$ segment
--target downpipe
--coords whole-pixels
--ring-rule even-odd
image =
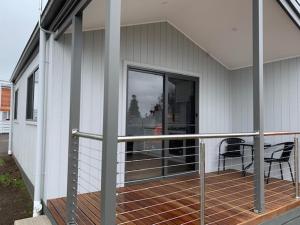
[[[37,124],[37,146],[36,150],[35,169],[34,195],[33,210],[33,217],[40,215],[42,211],[41,195],[42,183],[42,170],[43,160],[44,138],[44,105],[45,73],[46,48],[46,34],[43,29],[40,29],[39,53],[39,72],[38,95],[38,101]]]
[[[9,136],[8,151],[8,155],[11,156],[12,154],[12,147],[13,131],[13,127],[14,111],[14,86],[12,81],[10,84],[11,91],[10,102],[10,125]]]

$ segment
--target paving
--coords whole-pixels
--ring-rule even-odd
[[[40,216],[32,218],[31,218],[19,220],[15,221],[14,225],[52,225],[50,221],[47,216]]]
[[[0,155],[7,155],[8,149],[8,145],[9,135],[7,134],[0,134]]]

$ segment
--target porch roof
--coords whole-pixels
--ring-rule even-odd
[[[252,1],[228,0],[165,0],[122,0],[122,20],[121,22],[123,26],[161,21],[167,21],[183,33],[210,55],[216,59],[227,68],[231,70],[252,65]],[[265,62],[275,61],[300,55],[300,30],[292,21],[277,1],[271,0],[264,0],[264,28]],[[84,12],[84,30],[98,29],[104,26],[105,9],[104,0],[93,0]]]
[[[167,21],[183,33],[210,55],[230,70],[250,66],[252,63],[252,17],[251,11],[252,5],[250,0],[246,1],[234,0],[163,0],[122,0],[122,25],[124,26],[162,21]],[[298,28],[275,0],[264,0],[265,7],[264,11],[265,23],[264,37],[265,41],[265,62],[276,61],[282,59],[295,57],[300,55],[300,33]],[[84,12],[84,19],[83,30],[91,30],[103,28],[105,20],[104,5],[105,0],[78,0],[74,1],[66,0],[60,1],[49,1],[42,15],[42,27],[55,32],[79,5],[84,6],[90,2]],[[36,26],[16,66],[10,81],[15,81],[30,60],[31,54],[38,46],[39,27]]]

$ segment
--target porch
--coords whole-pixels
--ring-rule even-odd
[[[292,209],[300,206],[300,201],[295,198],[295,188],[292,182],[275,178],[271,178],[270,182],[265,187],[265,203],[266,209],[264,213],[258,214],[253,212],[254,200],[253,196],[254,191],[253,174],[248,173],[246,177],[242,177],[240,171],[232,170],[227,170],[219,174],[215,172],[206,174],[205,215],[205,224],[234,225],[238,224],[249,225],[260,224],[284,213]],[[198,175],[190,175],[136,184],[122,188],[118,188],[117,193],[117,213],[116,220],[118,225],[124,224],[142,224],[146,225],[159,224],[200,224],[200,179]],[[101,201],[100,192],[88,193],[77,195],[76,224],[85,225],[89,225],[100,224],[100,205]],[[64,225],[66,221],[66,198],[48,200],[48,207],[51,213],[58,225]]]
[[[68,112],[64,129],[60,134],[64,134],[62,148],[55,148],[57,152],[63,150],[63,161],[50,144],[48,151],[52,158],[48,165],[48,171],[56,170],[54,174],[59,175],[46,178],[46,184],[63,184],[56,189],[49,189],[45,198],[50,212],[58,224],[101,224],[106,225],[119,224],[202,224],[260,224],[299,206],[299,174],[298,135],[298,108],[294,106],[300,96],[297,73],[298,59],[293,62],[289,84],[279,89],[286,98],[275,99],[274,95],[278,94],[275,84],[281,87],[288,68],[266,66],[268,84],[266,89],[268,106],[264,112],[264,84],[263,17],[273,18],[274,11],[281,20],[283,14],[278,5],[271,1],[254,0],[246,2],[232,1],[228,4],[223,1],[157,1],[125,1],[115,0],[107,1],[95,0],[83,2],[55,34],[53,38],[61,44],[53,56],[61,57],[61,50],[71,59],[70,64],[53,67],[55,76],[64,77],[67,66],[70,70],[69,91],[66,95],[56,93],[67,101],[61,107]],[[271,144],[279,143],[279,139],[292,143],[292,150],[288,150],[289,157],[284,168],[274,167],[269,183],[264,183],[264,175],[269,168],[265,160],[264,147],[267,141],[265,135],[284,135],[291,136],[274,139]],[[221,153],[218,146],[222,138],[244,138],[252,142],[250,150],[241,161],[230,161],[219,174],[217,171]],[[281,43],[280,37],[267,47],[267,60],[278,60],[287,55],[294,55],[295,46],[287,46],[287,52],[277,48]],[[285,26],[277,26],[267,20],[271,32],[266,32],[265,39],[277,37],[273,32],[292,34],[294,42],[299,39],[292,28],[285,33]],[[213,25],[199,23],[210,18],[215,7],[221,16],[218,20],[213,18]],[[54,133],[61,126],[54,115],[48,123]],[[232,25],[240,20],[237,14],[245,14],[245,20],[238,28]],[[285,130],[294,132],[279,132],[265,133],[265,130]],[[183,7],[190,14],[184,17],[180,12]],[[206,44],[210,52],[202,50],[200,44]],[[53,170],[57,158],[61,167]],[[244,159],[249,170],[244,171]],[[273,71],[278,71],[279,77],[273,75]],[[60,60],[53,57],[54,64]],[[274,125],[278,118],[283,120]],[[295,186],[291,180],[295,177]]]

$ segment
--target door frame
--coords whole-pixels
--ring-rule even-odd
[[[122,89],[120,93],[121,94],[120,99],[121,99],[120,104],[121,109],[119,117],[120,123],[119,133],[125,137],[127,129],[127,118],[128,96],[127,97],[128,89],[128,73],[131,68],[138,71],[143,71],[157,75],[162,75],[164,83],[164,94],[168,93],[165,90],[167,82],[165,82],[167,77],[169,77],[186,80],[190,80],[195,82],[195,122],[196,126],[195,129],[195,133],[199,133],[200,125],[199,123],[200,119],[200,114],[199,110],[200,102],[200,90],[201,76],[196,73],[178,70],[171,69],[169,68],[140,63],[129,61],[123,60],[123,72],[120,80]],[[126,144],[120,144],[119,152],[121,153],[121,160],[125,164],[120,169],[124,175],[118,179],[124,184],[126,183],[125,176],[126,170],[125,166],[126,156]],[[134,181],[130,181],[130,183],[137,183],[142,182],[146,180],[154,180],[161,179],[167,176],[167,177],[180,176],[186,173],[173,174],[171,175],[167,175],[164,165],[165,167],[166,160],[162,160],[163,162],[163,171],[161,177],[148,178]],[[199,169],[198,160],[199,162],[199,157],[195,158],[196,165],[195,170],[188,172],[190,174],[197,174]],[[164,106],[164,114],[163,120],[165,120],[167,111]],[[168,98],[164,97],[164,105],[167,105]],[[197,138],[195,141],[195,146],[199,146],[199,141]],[[164,130],[166,121],[163,121],[163,132]],[[196,153],[194,154],[199,154],[199,148],[196,148]],[[165,151],[162,152],[165,154]]]

